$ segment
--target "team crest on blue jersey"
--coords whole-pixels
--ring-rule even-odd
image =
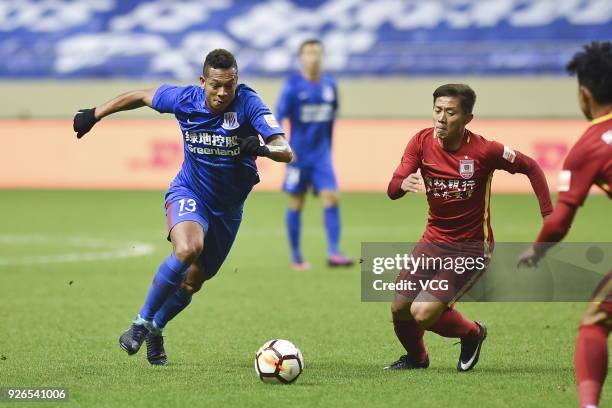
[[[327,102],[331,102],[333,101],[335,96],[333,88],[329,86],[324,86],[322,92],[322,96],[323,100]]]
[[[222,129],[223,128],[227,130],[231,130],[235,129],[239,127],[239,124],[237,118],[237,113],[235,112],[225,112],[224,115],[224,120],[222,125]]]
[[[474,174],[474,167],[475,169],[474,160],[472,159],[468,159],[464,160],[460,160],[459,166],[459,170],[460,174],[463,179],[471,179]]]

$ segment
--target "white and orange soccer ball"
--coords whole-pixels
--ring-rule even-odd
[[[275,339],[266,342],[257,352],[255,358],[255,369],[258,376],[263,382],[288,384],[294,382],[300,375],[304,368],[304,360],[300,351],[294,344],[289,341],[281,339]]]

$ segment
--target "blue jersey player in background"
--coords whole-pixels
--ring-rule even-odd
[[[163,345],[162,330],[170,320],[187,307],[194,293],[198,292],[204,282],[216,274],[228,254],[236,236],[242,217],[243,203],[254,185],[259,182],[255,156],[267,157],[278,162],[290,162],[294,157],[281,129],[270,111],[252,89],[243,84],[238,85],[238,71],[234,56],[226,50],[219,49],[211,51],[206,57],[199,84],[186,87],[163,85],[155,89],[130,91],[92,109],[82,109],[75,116],[73,125],[79,139],[101,119],[113,113],[148,106],[161,113],[173,113],[178,121],[183,139],[185,158],[181,169],[165,194],[165,208],[169,230],[168,237],[173,246],[173,253],[159,266],[143,306],[132,325],[119,339],[120,346],[130,355],[135,354],[146,340],[148,361],[155,365],[167,365],[167,358]],[[266,145],[261,145],[258,134],[263,137]]]
[[[321,74],[323,47],[319,40],[311,39],[302,43],[299,49],[301,72],[293,74],[286,82],[279,99],[277,109],[278,120],[288,119],[290,124],[290,145],[296,156],[296,160],[288,165],[283,190],[289,194],[290,200],[286,215],[286,223],[292,255],[292,267],[296,270],[310,270],[311,264],[304,260],[300,246],[301,215],[307,190],[312,187],[314,193],[321,196],[324,207],[324,221],[328,244],[328,265],[333,267],[353,265],[353,260],[343,255],[339,250],[340,232],[340,221],[338,189],[332,162],[332,132],[338,105],[337,84],[331,76]]]

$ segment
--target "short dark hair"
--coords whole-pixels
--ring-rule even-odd
[[[321,47],[323,46],[322,42],[318,39],[314,38],[311,38],[304,41],[300,44],[298,54],[301,55],[305,46],[310,45],[320,45]]]
[[[577,75],[579,84],[588,88],[596,102],[600,104],[608,104],[612,103],[612,45],[611,41],[599,42],[594,41],[584,46],[582,51],[576,53],[566,67],[568,73]]]
[[[224,49],[215,49],[208,53],[205,59],[203,67],[203,75],[206,76],[209,68],[224,69],[229,69],[233,68],[238,69],[236,59],[232,53]]]
[[[469,86],[465,84],[446,84],[439,87],[434,91],[433,95],[433,99],[434,105],[437,98],[445,96],[454,97],[458,97],[460,100],[460,104],[463,112],[467,114],[471,114],[476,100],[476,95],[473,89]]]

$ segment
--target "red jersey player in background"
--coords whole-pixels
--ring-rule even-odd
[[[388,187],[388,194],[391,199],[397,199],[409,192],[421,191],[424,182],[429,208],[429,215],[426,230],[417,246],[426,246],[430,243],[446,243],[460,248],[464,243],[478,243],[486,255],[493,242],[489,205],[491,180],[494,170],[499,169],[527,175],[539,201],[542,217],[553,211],[545,175],[535,161],[529,157],[497,142],[488,140],[464,128],[473,118],[472,110],[477,96],[469,86],[461,84],[448,84],[439,87],[433,94],[433,127],[418,132],[410,141]],[[427,368],[430,364],[423,340],[424,330],[432,331],[444,337],[459,338],[461,342],[461,351],[457,367],[458,371],[468,371],[478,363],[481,346],[487,334],[486,328],[483,324],[464,318],[452,305],[477,280],[484,270],[470,273],[450,272],[456,279],[450,298],[430,290],[412,293],[396,292],[392,307],[393,322],[396,335],[408,353],[385,369],[402,369]],[[427,272],[403,270],[398,279],[407,280],[427,277]]]
[[[577,74],[579,87],[578,97],[581,110],[591,124],[570,151],[564,163],[559,179],[559,192],[557,204],[552,215],[547,218],[533,246],[519,257],[519,265],[535,266],[552,244],[542,244],[558,242],[564,238],[570,228],[578,207],[582,205],[592,185],[599,185],[612,199],[612,42],[593,42],[575,55],[567,66],[568,73]],[[608,360],[607,340],[612,327],[612,271],[604,277],[596,289],[593,298],[582,318],[577,339],[574,361],[576,369],[576,379],[581,407],[596,408],[607,372]]]

